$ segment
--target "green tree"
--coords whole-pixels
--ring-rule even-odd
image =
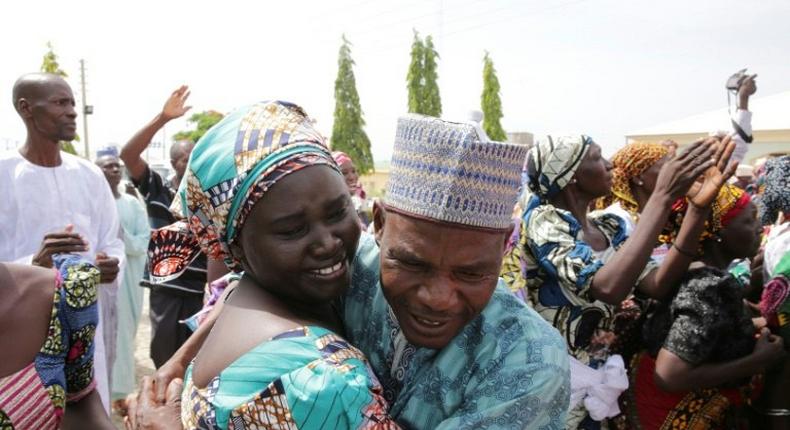
[[[192,114],[187,122],[195,126],[194,130],[183,130],[176,133],[173,137],[174,140],[179,141],[189,141],[195,143],[212,127],[221,120],[225,116],[221,113],[216,111],[210,110]]]
[[[407,75],[407,83],[409,112],[418,113],[437,117],[441,116],[442,112],[440,94],[438,86],[437,60],[439,56],[433,45],[432,36],[427,36],[424,40],[419,37],[419,33],[415,29],[411,52],[411,60]]]
[[[507,139],[506,134],[499,121],[503,116],[500,95],[500,85],[496,73],[493,62],[487,50],[483,60],[484,64],[483,71],[483,91],[481,97],[481,109],[484,115],[483,120],[483,128],[486,133],[492,140],[499,141],[503,141]]]
[[[41,67],[42,72],[55,74],[65,78],[68,77],[68,74],[60,68],[57,55],[55,54],[53,46],[51,42],[47,42],[47,53],[44,55]]]
[[[55,74],[65,78],[69,75],[60,68],[57,55],[55,54],[53,46],[51,42],[47,42],[47,48],[48,50],[43,57],[42,64],[40,68],[41,72]],[[63,151],[75,155],[79,155],[71,141],[61,141],[60,146]],[[75,140],[79,141],[79,136],[75,136]]]
[[[374,165],[370,147],[370,141],[364,130],[365,123],[360,103],[353,70],[354,61],[351,56],[351,44],[343,35],[338,57],[338,71],[334,86],[335,101],[334,120],[331,139],[332,149],[345,152],[351,157],[359,173],[364,174],[374,170]]]
[[[423,97],[422,91],[423,83],[423,54],[425,47],[423,42],[420,38],[418,32],[414,29],[414,36],[411,51],[411,59],[407,75],[408,105],[408,111],[412,113],[423,113],[422,103]]]
[[[441,102],[438,84],[437,59],[439,56],[433,45],[432,36],[428,35],[425,41],[423,53],[423,94],[424,114],[436,117],[440,117],[442,112]]]

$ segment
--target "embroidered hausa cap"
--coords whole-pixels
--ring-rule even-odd
[[[395,142],[386,197],[386,206],[394,211],[421,218],[483,229],[504,230],[512,227],[512,214],[519,190],[522,170],[528,147],[523,145],[490,141],[479,133],[473,124],[448,122],[437,118],[411,114],[398,119]]]

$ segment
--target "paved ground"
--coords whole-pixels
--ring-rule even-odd
[[[136,377],[138,384],[142,377],[154,373],[154,368],[153,363],[149,357],[150,335],[151,330],[149,316],[149,308],[148,289],[145,289],[143,304],[143,308],[136,337],[135,359],[136,365]],[[122,420],[118,415],[113,414],[113,420],[117,428],[124,429]]]

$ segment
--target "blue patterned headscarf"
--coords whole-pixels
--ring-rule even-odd
[[[540,140],[529,152],[527,160],[527,173],[528,187],[531,193],[527,202],[523,217],[526,221],[532,211],[538,206],[546,203],[548,199],[556,195],[568,184],[575,173],[593,141],[590,137],[585,135],[555,136],[549,135],[544,139]]]

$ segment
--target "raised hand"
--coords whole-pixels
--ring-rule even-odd
[[[751,75],[746,75],[741,81],[738,91],[739,96],[748,97],[756,93],[757,88],[756,85],[756,80],[757,74],[753,74]]]
[[[737,166],[737,162],[730,163],[730,159],[736,145],[732,140],[730,136],[726,136],[719,142],[718,138],[712,137],[706,139],[716,150],[714,156],[715,164],[706,169],[704,172],[690,188],[687,194],[689,201],[696,206],[702,208],[708,207],[716,198],[720,189],[735,172]]]
[[[166,102],[162,110],[162,116],[168,121],[182,116],[191,109],[191,106],[184,106],[190,94],[189,87],[184,84],[172,93]]]

